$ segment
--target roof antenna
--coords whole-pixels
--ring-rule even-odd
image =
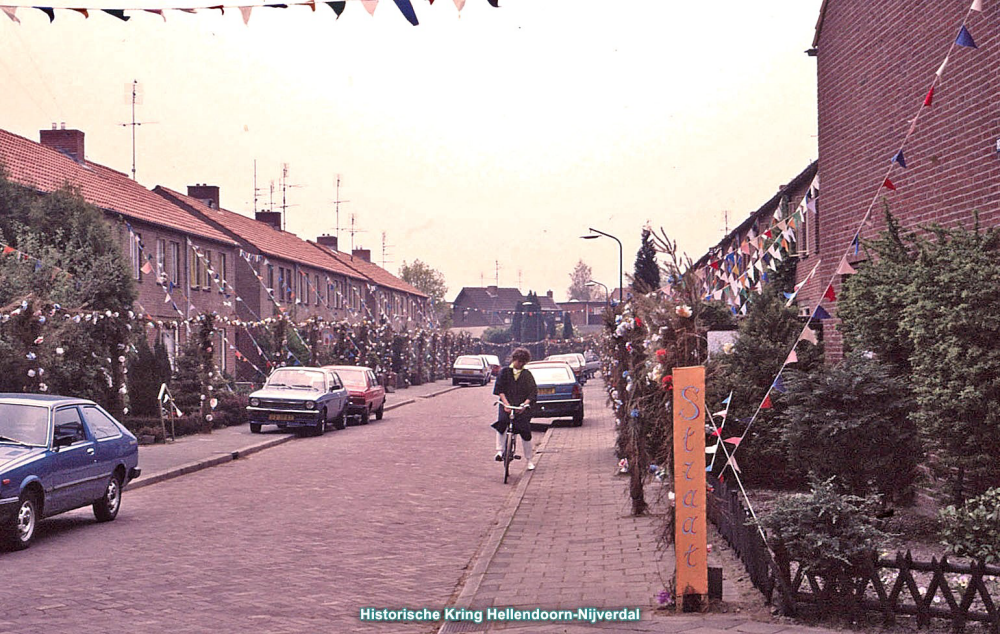
[[[152,124],[157,122],[137,122],[135,119],[135,106],[143,104],[143,91],[142,87],[136,79],[130,84],[125,84],[125,98],[131,100],[131,122],[119,124],[123,127],[131,127],[132,153],[132,178],[136,181],[136,127],[145,124]]]

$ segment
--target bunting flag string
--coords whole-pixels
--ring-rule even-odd
[[[225,16],[226,9],[237,9],[240,13],[244,24],[248,25],[253,10],[261,8],[272,9],[288,9],[292,7],[308,7],[312,12],[316,12],[316,0],[309,0],[304,2],[284,3],[250,3],[235,5],[212,5],[193,7],[172,6],[153,9],[136,7],[115,8],[93,7],[49,7],[13,4],[0,7],[10,20],[21,25],[21,20],[16,14],[19,9],[30,9],[40,11],[46,15],[51,23],[57,18],[56,11],[72,11],[89,20],[91,12],[101,12],[124,22],[130,21],[132,16],[125,13],[151,13],[159,16],[166,22],[167,12],[174,11],[190,14],[209,11],[219,11],[219,16]],[[411,25],[418,26],[419,22],[411,0],[393,0],[398,10]],[[322,2],[333,11],[337,20],[345,12],[347,0]],[[359,0],[368,13],[373,16],[378,5],[378,0]],[[461,12],[465,5],[465,0],[455,0],[456,9]],[[499,0],[487,0],[488,4],[495,8],[499,8]]]
[[[13,257],[16,261],[33,262],[34,271],[38,272],[45,268],[52,268],[51,279],[60,273],[65,275],[70,278],[75,277],[71,273],[56,265],[47,262],[26,252],[22,251],[4,243],[0,243],[0,257]]]
[[[868,226],[872,211],[883,188],[891,184],[889,177],[895,165],[905,170],[906,162],[903,152],[907,142],[914,132],[921,113],[930,106],[930,95],[941,76],[956,46],[977,48],[967,27],[970,16],[975,11],[982,11],[981,0],[974,0],[964,18],[957,38],[951,45],[936,73],[927,97],[922,101],[908,131],[890,162],[884,177],[880,180],[874,196],[858,224],[858,228],[837,269],[831,276],[823,296],[817,304],[811,316],[806,322],[798,339],[792,344],[792,348],[785,362],[778,371],[779,378],[791,359],[795,358],[795,347],[799,341],[807,338],[807,331],[814,340],[815,335],[809,327],[813,320],[824,320],[832,318],[830,313],[821,306],[823,301],[835,302],[836,296],[833,290],[833,283],[845,265],[854,273],[854,270],[847,261],[847,257],[851,250],[858,254],[861,233],[864,227]],[[740,438],[746,437],[761,411],[771,407],[770,387],[764,398]],[[733,448],[733,456],[739,450],[739,444]]]

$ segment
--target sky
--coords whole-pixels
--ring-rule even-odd
[[[661,229],[695,260],[716,243],[735,226],[817,158],[815,58],[808,56],[821,0],[714,1],[640,0],[618,3],[589,0],[502,0],[498,9],[481,0],[468,0],[460,13],[451,0],[412,0],[420,25],[411,27],[391,0],[381,0],[371,16],[358,0],[350,0],[339,20],[328,6],[254,9],[246,26],[238,9],[165,12],[166,17],[131,11],[128,23],[92,10],[90,17],[57,9],[55,22],[29,6],[17,9],[18,25],[0,12],[0,127],[33,140],[55,122],[86,132],[86,158],[128,174],[132,167],[131,83],[138,80],[142,102],[136,106],[136,180],[150,189],[159,184],[182,192],[197,182],[220,186],[221,207],[246,214],[286,204],[286,229],[306,239],[337,232],[337,175],[341,251],[354,244],[391,272],[417,258],[443,273],[452,300],[463,286],[498,284],[566,298],[571,272],[580,259],[592,268],[593,279],[615,288],[619,274],[619,247],[612,239],[580,240],[590,226],[616,236],[623,242],[625,274],[632,271],[644,224]],[[204,7],[215,3],[88,0],[53,5],[102,8]]]

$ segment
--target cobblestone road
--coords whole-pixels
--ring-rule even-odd
[[[28,551],[0,554],[0,633],[213,632],[433,632],[435,624],[366,624],[358,621],[360,607],[439,607],[446,605],[470,560],[514,486],[501,484],[498,466],[492,460],[491,389],[466,388],[388,412],[384,420],[286,444],[225,465],[124,494],[123,511],[113,524],[97,524],[88,508],[42,522],[36,543]]]

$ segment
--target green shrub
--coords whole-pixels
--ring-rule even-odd
[[[823,480],[810,475],[811,493],[791,495],[780,500],[773,509],[761,514],[760,523],[774,539],[772,543],[778,553],[799,564],[804,570],[830,581],[837,581],[841,588],[850,588],[842,582],[857,575],[888,536],[876,527],[874,513],[878,503],[877,498],[846,495],[837,491],[833,478]]]
[[[1000,488],[991,488],[981,495],[966,501],[961,507],[949,506],[942,509],[939,513],[942,528],[941,533],[942,542],[950,552],[960,556],[966,556],[987,563],[1000,562]]]
[[[903,499],[910,493],[921,454],[915,426],[908,418],[913,403],[907,384],[882,363],[859,357],[850,357],[837,366],[821,366],[810,373],[788,372],[785,382],[788,391],[783,399],[785,406],[781,414],[784,441],[790,462],[812,471],[820,478],[836,477],[837,484],[845,491],[855,495],[880,494],[889,499]]]

